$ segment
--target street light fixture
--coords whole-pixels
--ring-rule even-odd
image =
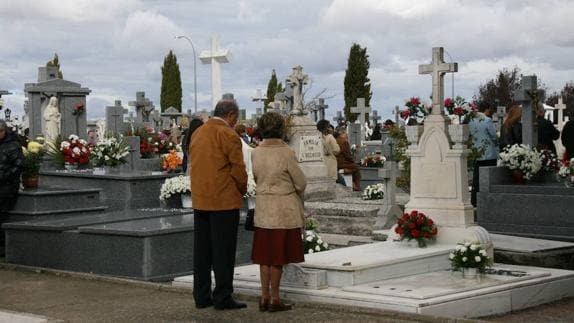
[[[195,113],[197,116],[197,81],[196,62],[196,53],[192,40],[188,37],[184,35],[174,37],[177,39],[184,39],[188,41],[192,48],[194,57],[194,105]]]

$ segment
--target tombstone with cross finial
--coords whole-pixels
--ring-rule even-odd
[[[115,134],[119,134],[124,132],[127,128],[127,127],[124,121],[124,114],[128,113],[128,109],[125,109],[122,105],[120,100],[116,100],[114,106],[106,106],[106,131]]]
[[[514,91],[514,98],[516,101],[521,103],[522,109],[521,124],[522,122],[522,143],[530,146],[531,147],[536,147],[538,143],[538,132],[537,117],[538,103],[543,101],[544,91],[537,88],[537,79],[536,75],[531,75],[529,76],[522,76],[520,87]]]
[[[496,107],[496,111],[493,115],[493,122],[494,122],[496,126],[497,132],[500,132],[502,125],[504,121],[504,118],[506,114],[506,107],[504,106],[500,106],[500,105]]]
[[[317,109],[318,107],[319,117],[318,115],[319,120],[324,120],[325,118],[325,110],[328,109],[328,106],[325,102],[324,98],[319,98],[318,100]]]
[[[293,69],[292,74],[287,77],[286,83],[292,91],[292,99],[293,105],[291,110],[291,114],[297,115],[301,115],[305,114],[304,107],[304,100],[303,96],[304,94],[303,89],[304,85],[308,84],[309,80],[309,76],[303,73],[303,69],[300,65],[296,65]]]
[[[344,122],[345,120],[345,118],[343,116],[342,111],[338,111],[337,110],[336,115],[333,119],[333,120],[335,123],[335,125],[338,125]]]
[[[364,126],[368,115],[371,111],[371,107],[365,106],[365,99],[363,98],[357,98],[357,106],[353,107],[351,107],[350,112],[352,113],[359,114],[357,120],[359,120],[361,127],[361,132],[360,136],[361,140],[365,140],[366,136]]]
[[[377,110],[373,110],[371,114],[370,118],[372,121],[373,126],[376,126],[379,122],[377,121],[381,120],[381,116],[378,115],[378,111]]]
[[[425,118],[424,126],[405,126],[409,143],[407,154],[411,159],[411,174],[410,197],[409,201],[405,206],[405,212],[409,213],[416,210],[430,216],[438,226],[441,233],[436,237],[439,243],[455,243],[461,241],[474,241],[482,245],[488,252],[492,252],[492,243],[485,229],[474,225],[474,209],[470,202],[470,196],[468,188],[468,179],[467,156],[469,151],[466,145],[468,137],[468,125],[462,124],[450,124],[450,120],[444,115],[443,103],[444,91],[444,73],[455,72],[459,69],[457,63],[445,63],[443,55],[444,51],[443,47],[434,47],[432,51],[432,60],[430,64],[419,65],[419,74],[430,74],[432,78],[432,113]]]
[[[558,112],[558,119],[557,123],[559,131],[560,129],[561,131],[565,122],[564,115],[564,110],[566,110],[566,104],[563,103],[563,98],[560,96],[558,99],[558,103],[554,106],[555,108]]]
[[[311,119],[315,122],[316,122],[319,120],[318,117],[318,108],[316,104],[315,103],[311,103],[313,104],[308,105],[307,109],[309,114],[310,114]]]
[[[136,94],[136,100],[128,102],[128,105],[134,107],[136,114],[135,122],[139,123],[150,122],[149,117],[151,113],[154,109],[154,105],[149,99],[145,97],[145,92],[139,90]]]

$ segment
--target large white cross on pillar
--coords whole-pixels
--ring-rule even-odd
[[[555,107],[558,111],[558,129],[560,129],[560,131],[563,127],[564,121],[564,110],[566,109],[566,105],[563,102],[563,98],[561,97],[558,98],[558,102],[555,106]]]
[[[263,111],[265,107],[264,106],[264,101],[267,100],[267,97],[263,95],[261,89],[257,89],[256,94],[253,98],[252,96],[251,99],[253,102],[256,102],[256,108],[259,108]]]
[[[357,113],[359,114],[358,119],[360,121],[361,127],[361,140],[365,140],[365,128],[364,130],[366,119],[366,114],[370,113],[372,108],[365,106],[365,99],[363,98],[357,98],[357,106],[355,107],[351,107],[350,112],[353,113]]]
[[[211,39],[211,49],[202,51],[200,55],[200,59],[203,64],[211,64],[211,74],[212,96],[212,109],[214,109],[216,104],[221,98],[222,93],[221,86],[221,70],[220,63],[228,63],[231,56],[230,49],[219,49],[219,40],[218,35],[213,35]]]
[[[438,115],[443,114],[444,88],[444,74],[448,72],[458,72],[458,63],[445,63],[443,55],[444,51],[443,47],[434,47],[432,50],[432,62],[428,64],[419,65],[419,74],[432,74],[432,115]]]

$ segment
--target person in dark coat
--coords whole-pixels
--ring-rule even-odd
[[[522,112],[521,107],[517,105],[512,105],[508,112],[501,128],[500,141],[500,146],[501,150],[507,146],[511,146],[515,144],[522,144],[522,131],[521,116]]]
[[[539,103],[537,113],[538,135],[538,148],[541,150],[550,150],[556,156],[556,148],[554,144],[554,140],[560,139],[560,133],[556,127],[554,126],[552,122],[544,118],[544,108],[542,103]]]
[[[574,120],[570,119],[563,127],[561,137],[561,141],[565,149],[565,154],[564,158],[565,160],[569,160],[570,158],[574,158]],[[558,156],[561,157],[563,156]]]
[[[348,173],[352,174],[353,187],[353,191],[361,191],[360,184],[361,175],[360,174],[360,170],[358,166],[355,162],[352,154],[351,147],[348,141],[348,136],[346,130],[346,128],[342,127],[337,128],[338,135],[335,139],[340,147],[340,152],[337,156],[337,169],[344,169]]]
[[[22,172],[24,158],[18,135],[13,133],[4,120],[0,120],[0,228],[3,222],[7,221],[7,213],[15,204],[20,184],[20,176]],[[4,232],[0,229],[0,256],[4,256],[4,245],[5,243]]]

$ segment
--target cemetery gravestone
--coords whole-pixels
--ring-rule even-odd
[[[337,111],[336,115],[333,119],[333,120],[335,123],[335,127],[344,122],[345,120],[345,119],[342,115],[342,111]]]
[[[153,103],[147,98],[145,98],[145,92],[141,91],[136,93],[136,101],[130,101],[127,105],[135,107],[136,117],[135,121],[139,124],[144,123],[150,123],[150,115],[154,109]]]
[[[362,125],[365,125],[366,119],[368,115],[371,111],[370,107],[365,106],[365,99],[363,98],[358,98],[357,101],[357,106],[355,107],[351,107],[350,111],[353,113],[359,114],[358,119],[360,123],[361,126],[360,135],[361,140],[365,140],[366,137],[365,130]]]
[[[319,101],[317,106],[319,114],[318,116],[318,120],[325,120],[325,110],[328,109],[328,105],[325,104],[324,99],[325,98],[318,98]]]
[[[122,134],[126,129],[127,131],[127,126],[124,121],[124,114],[128,113],[128,110],[124,108],[121,104],[121,100],[116,100],[114,106],[106,106],[106,123],[105,130],[113,134]],[[100,136],[104,136],[103,132]]]
[[[521,80],[521,84],[514,94],[514,99],[519,102],[521,102],[522,108],[522,115],[521,119],[522,125],[522,143],[530,146],[531,147],[536,147],[538,142],[538,129],[536,120],[537,116],[537,104],[542,101],[544,92],[541,90],[537,89],[537,78],[535,74],[530,76],[523,76]]]

